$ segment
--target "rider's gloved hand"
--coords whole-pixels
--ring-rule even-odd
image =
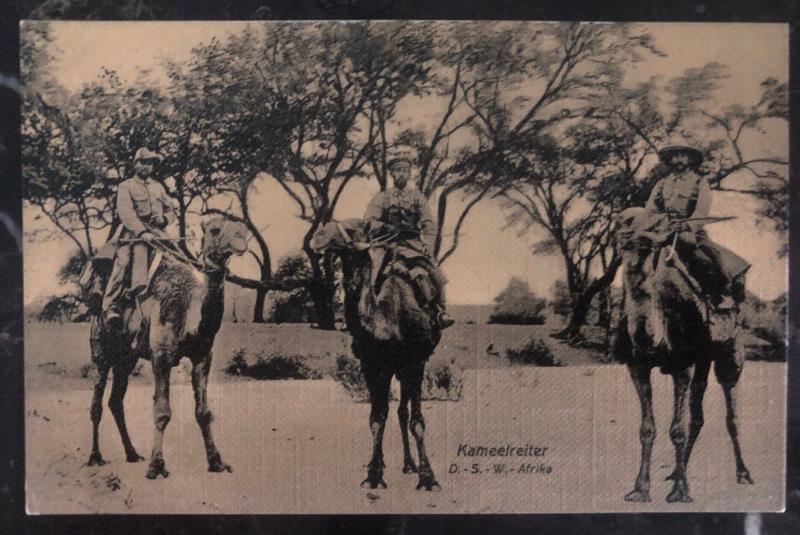
[[[151,232],[149,231],[145,231],[138,235],[138,238],[144,241],[148,241],[155,240],[156,236]]]

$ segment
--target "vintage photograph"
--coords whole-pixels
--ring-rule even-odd
[[[210,513],[484,513],[782,511],[785,501],[789,27],[783,24],[388,21],[314,22],[25,22],[21,25],[23,209],[24,234],[26,503],[29,514]]]

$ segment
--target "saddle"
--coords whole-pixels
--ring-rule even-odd
[[[411,283],[420,306],[427,309],[436,297],[435,283],[432,279],[430,261],[425,255],[408,246],[400,244],[393,247],[376,247],[368,250],[372,264],[371,277],[371,287],[374,294],[379,295],[383,282],[391,275],[397,276],[406,280]]]

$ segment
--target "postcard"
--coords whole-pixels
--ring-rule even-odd
[[[782,511],[785,485],[788,126],[788,25],[775,24],[409,21],[291,22],[24,22],[21,27],[25,330],[26,507],[30,514],[206,513],[249,514]]]

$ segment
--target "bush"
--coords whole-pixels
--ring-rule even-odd
[[[360,361],[349,355],[338,355],[336,362],[336,368],[332,377],[343,386],[347,392],[355,401],[364,402],[369,400],[368,390],[361,370]]]
[[[460,401],[463,390],[463,377],[460,369],[452,361],[447,363],[427,363],[423,379],[421,399],[426,401],[431,400]],[[352,399],[358,402],[369,402],[369,393],[361,370],[360,361],[349,355],[340,355],[337,359],[333,378],[343,386]],[[398,402],[398,398],[394,391],[390,391],[390,399]]]
[[[779,361],[786,361],[786,293],[771,301],[765,301],[760,299],[752,294],[748,294],[740,309],[740,320],[743,328],[749,330],[752,335],[762,342],[757,347],[755,353],[748,354],[748,358],[760,360]]]
[[[276,282],[297,287],[287,290],[274,290],[267,293],[265,321],[272,323],[309,323],[315,321],[315,312],[311,295],[306,286],[312,279],[311,265],[306,255],[301,250],[284,256],[279,260],[278,265],[273,277]]]
[[[495,306],[487,323],[504,324],[536,325],[545,323],[545,316],[541,313],[546,306],[546,300],[538,297],[531,291],[528,283],[512,276],[507,286],[495,299]]]
[[[84,322],[89,321],[90,317],[89,309],[79,294],[68,294],[50,297],[36,316],[37,320],[43,322]]]
[[[235,350],[229,364],[224,368],[224,372],[230,375],[237,375],[262,380],[309,379],[320,379],[324,376],[321,371],[311,369],[305,364],[303,355],[266,354],[258,353],[253,364],[248,363],[244,349]]]
[[[455,360],[449,362],[443,363],[430,363],[426,368],[423,380],[422,391],[422,400],[439,400],[460,401],[463,390],[463,373],[455,364]]]
[[[542,339],[532,339],[518,348],[512,348],[507,350],[507,357],[510,363],[514,365],[547,366],[561,366],[563,365],[559,358],[552,354],[551,350]]]

